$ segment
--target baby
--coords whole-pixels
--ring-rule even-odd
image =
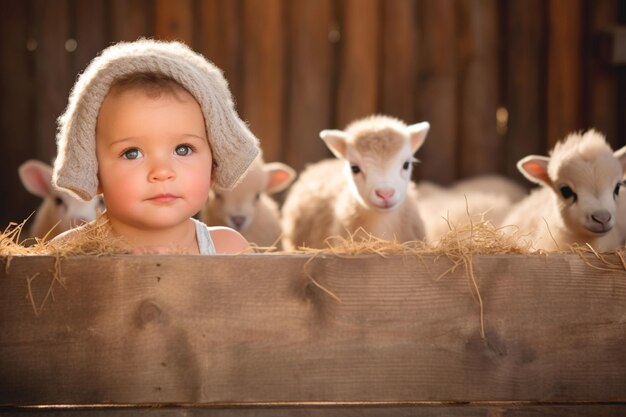
[[[66,111],[59,119],[58,156],[55,162],[53,181],[58,188],[66,190],[86,201],[101,192],[106,206],[106,217],[112,234],[130,246],[133,253],[235,254],[246,250],[248,242],[235,230],[224,227],[209,227],[192,218],[204,205],[212,185],[228,188],[233,187],[259,153],[258,141],[238,116],[226,82],[219,69],[181,43],[141,40],[131,43],[120,43],[106,49],[92,61],[73,88]],[[93,223],[58,236],[55,240],[65,242],[79,238]]]

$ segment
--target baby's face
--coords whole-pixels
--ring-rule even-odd
[[[137,230],[165,229],[181,225],[201,209],[208,196],[211,180],[212,154],[207,139],[203,114],[196,100],[186,91],[177,91],[175,95],[165,92],[156,97],[151,97],[143,90],[135,88],[109,94],[105,99],[98,115],[96,132],[99,190],[104,196],[108,216],[114,225]]]

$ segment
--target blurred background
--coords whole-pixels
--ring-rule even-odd
[[[398,117],[408,123],[426,120],[433,125],[426,143],[416,156],[421,160],[414,177],[446,184],[477,174],[500,173],[524,183],[514,164],[523,156],[534,153],[544,154],[570,131],[594,127],[605,133],[614,149],[626,144],[626,0],[141,0],[0,0],[0,227],[23,220],[37,207],[39,199],[26,192],[18,177],[17,167],[30,157],[50,162],[55,154],[56,118],[62,113],[75,78],[101,49],[117,41],[147,37],[182,40],[223,69],[235,98],[238,111],[261,141],[266,161],[283,161],[299,171],[308,163],[330,156],[317,134],[324,128],[342,128],[353,119],[378,112]]]

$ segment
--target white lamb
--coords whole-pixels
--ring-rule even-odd
[[[345,130],[323,130],[319,135],[337,159],[324,160],[308,167],[292,187],[283,207],[283,247],[288,251],[300,246],[323,248],[328,237],[353,235],[361,229],[369,234],[382,239],[405,241],[424,239],[424,226],[418,210],[415,196],[416,190],[411,178],[414,155],[424,142],[430,125],[426,122],[408,126],[397,119],[380,115],[375,115],[351,123]]]
[[[278,244],[282,233],[278,205],[269,195],[277,193],[287,188],[295,178],[296,174],[292,168],[285,164],[276,162],[265,164],[260,156],[253,163],[242,180],[231,190],[213,190],[200,215],[200,219],[208,225],[227,226],[236,229],[250,242],[262,247],[267,247]]]
[[[461,180],[448,187],[444,187],[428,182],[421,181],[418,187],[420,194],[419,206],[423,217],[426,221],[426,235],[429,242],[434,243],[451,230],[455,228],[459,229],[471,222],[475,224],[485,221],[495,225],[500,224],[513,204],[522,199],[526,193],[522,186],[511,180],[495,174],[472,177]]]
[[[36,211],[26,237],[33,238],[51,238],[65,231],[96,218],[97,212],[101,207],[101,199],[97,197],[87,202],[77,199],[63,191],[52,188],[52,167],[44,162],[31,159],[21,164],[18,170],[19,176],[24,187],[32,194],[42,198],[42,202]]]
[[[573,243],[583,244],[587,243],[600,252],[612,250],[623,244],[619,229],[615,227],[618,197],[626,165],[626,146],[613,153],[604,136],[592,129],[583,134],[571,134],[563,141],[557,144],[549,157],[532,155],[524,158],[517,163],[518,168],[529,180],[542,186],[516,205],[502,223],[505,227],[518,226],[520,234],[527,234],[536,249],[551,250],[565,250]]]

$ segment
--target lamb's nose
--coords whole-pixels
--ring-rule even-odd
[[[591,214],[591,218],[596,222],[601,223],[599,224],[605,225],[610,222],[612,216],[611,215],[607,210],[600,210],[596,211]]]
[[[386,188],[384,189],[376,189],[375,192],[376,195],[385,201],[390,199],[395,194],[395,190],[390,188]]]
[[[236,229],[240,229],[243,224],[245,223],[247,217],[239,215],[234,215],[236,216],[231,216],[230,219],[233,225]]]

